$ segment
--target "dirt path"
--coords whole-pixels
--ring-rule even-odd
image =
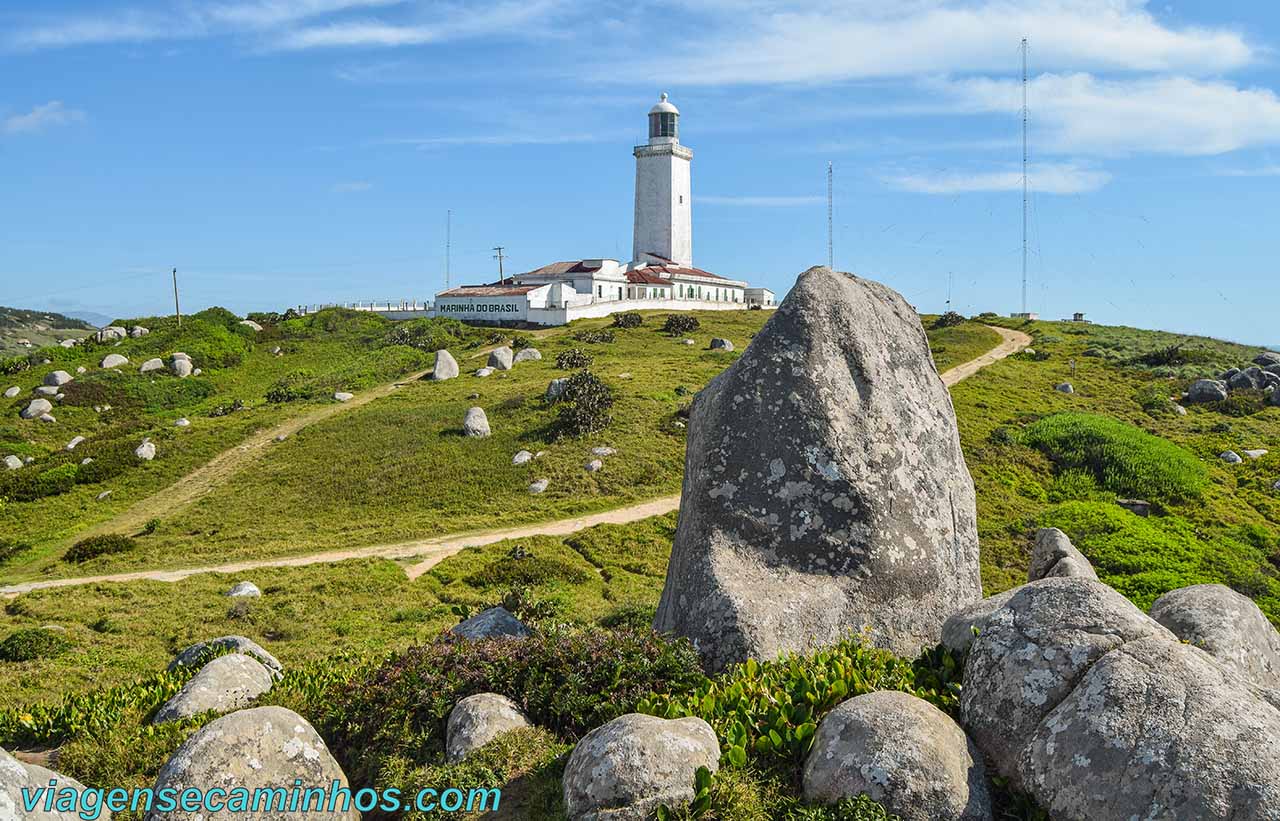
[[[0,588],[0,596],[11,597],[33,590],[109,582],[144,580],[172,582],[203,573],[240,573],[263,567],[291,567],[361,558],[405,559],[422,557],[421,561],[405,568],[410,580],[418,577],[442,561],[468,547],[485,545],[506,539],[566,535],[600,524],[624,524],[679,509],[679,495],[675,495],[594,514],[513,528],[495,529],[397,543],[295,556],[171,570],[156,570],[29,582]],[[190,502],[252,461],[278,435],[295,431],[393,392],[397,386],[422,375],[417,373],[395,383],[372,389],[345,403],[323,407],[260,434],[222,454],[156,496],[145,499],[108,523],[112,528],[137,527],[163,509]],[[948,388],[982,369],[1027,347],[1032,339],[1025,333],[989,325],[1003,340],[989,352],[940,374]]]

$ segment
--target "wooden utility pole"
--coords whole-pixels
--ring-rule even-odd
[[[504,254],[505,246],[495,246],[492,250],[496,251],[494,258],[498,260],[500,276],[500,282],[505,285],[504,264]]]
[[[175,314],[177,321],[178,327],[181,327],[181,316],[179,302],[179,297],[177,277],[177,271],[175,266],[172,270],[173,289],[175,308]]]

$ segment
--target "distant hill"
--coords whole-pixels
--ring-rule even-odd
[[[81,337],[98,327],[83,320],[57,313],[0,306],[0,356],[11,356],[35,348],[56,343],[69,337]]]
[[[95,327],[102,327],[108,325],[113,321],[113,317],[103,314],[90,311],[74,311],[66,314],[66,316],[85,321]]]

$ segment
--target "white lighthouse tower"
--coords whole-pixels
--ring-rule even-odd
[[[660,101],[649,111],[649,137],[647,145],[635,146],[636,172],[633,247],[633,265],[670,262],[692,268],[691,186],[690,167],[693,151],[679,143],[678,132],[679,112],[663,92]]]

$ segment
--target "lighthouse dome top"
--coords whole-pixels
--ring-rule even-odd
[[[651,114],[669,113],[678,115],[679,111],[674,105],[668,101],[668,94],[664,91],[660,96],[660,101],[651,108],[649,112]]]

